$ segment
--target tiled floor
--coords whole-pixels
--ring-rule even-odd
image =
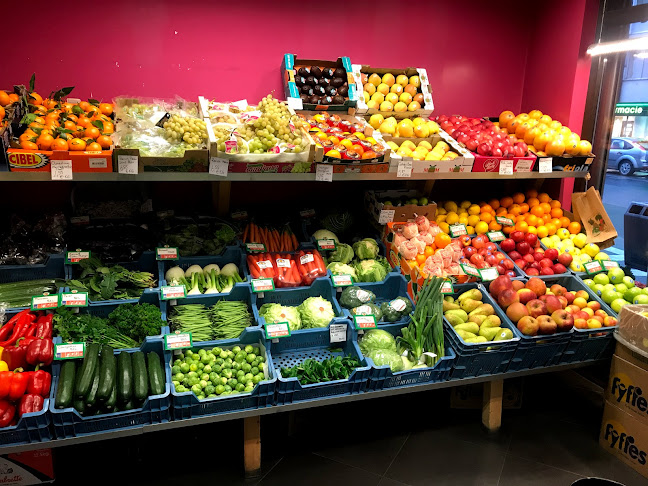
[[[602,411],[600,397],[575,387],[557,375],[526,378],[522,410],[505,410],[502,429],[496,434],[490,434],[481,427],[479,410],[460,411],[449,409],[449,390],[356,402],[351,404],[311,409],[293,414],[272,415],[262,418],[262,476],[246,481],[242,474],[242,423],[235,422],[180,429],[127,439],[120,439],[58,450],[55,457],[59,484],[74,484],[79,477],[98,478],[98,484],[184,485],[195,484],[282,486],[293,485],[415,486],[434,485],[566,486],[583,477],[598,476],[616,480],[627,486],[648,485],[648,481],[603,450],[597,443]]]

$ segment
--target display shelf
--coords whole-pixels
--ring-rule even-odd
[[[221,181],[242,182],[293,182],[316,181],[316,173],[288,173],[284,174],[270,173],[229,173],[226,178],[205,173],[187,172],[151,172],[134,175],[119,174],[120,173],[73,173],[73,181],[84,182],[169,182],[206,181],[217,182]],[[505,180],[552,179],[585,178],[588,173],[578,172],[566,172],[557,171],[549,173],[525,172],[517,172],[512,175],[506,176],[491,172],[457,173],[448,172],[444,173],[432,173],[428,174],[416,173],[409,178],[397,177],[397,172],[381,173],[351,173],[333,174],[333,182],[354,181],[397,181],[420,180],[465,180],[500,179]],[[51,181],[51,176],[49,172],[0,172],[0,181],[16,182],[21,181]]]
[[[22,445],[0,445],[0,455],[49,448],[66,446],[144,434],[159,431],[246,418],[324,406],[377,398],[407,394],[408,393],[426,391],[520,377],[553,372],[559,372],[606,362],[608,360],[592,360],[584,362],[565,364],[514,372],[502,373],[462,379],[452,379],[443,382],[419,384],[397,388],[391,388],[378,391],[368,391],[357,394],[341,396],[329,397],[283,405],[277,405],[264,408],[229,412],[216,415],[209,415],[157,424],[143,426],[139,428],[101,432],[93,435],[47,441]]]

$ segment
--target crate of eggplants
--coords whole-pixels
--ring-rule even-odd
[[[332,67],[321,67],[315,65],[308,67],[309,66],[296,67],[295,83],[300,91],[300,96],[304,105],[315,105],[313,106],[304,106],[304,109],[310,110],[317,109],[316,106],[329,106],[334,109],[336,107],[342,109],[346,109],[348,98],[349,89],[346,70],[342,67],[330,68]]]

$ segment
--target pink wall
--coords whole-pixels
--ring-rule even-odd
[[[82,16],[94,26],[84,35],[72,35],[67,47],[30,50],[6,49],[3,53],[3,68],[0,74],[0,86],[6,88],[14,84],[27,83],[32,72],[37,72],[37,87],[43,94],[61,86],[76,86],[74,96],[107,99],[119,95],[167,97],[177,95],[192,99],[201,94],[224,101],[247,97],[252,103],[273,90],[283,97],[279,68],[283,53],[290,52],[304,58],[330,59],[346,54],[353,62],[382,67],[426,67],[430,76],[437,113],[461,113],[474,116],[496,114],[505,109],[519,110],[521,106],[532,13],[522,11],[525,2],[507,0],[494,2],[479,0],[410,0],[406,6],[395,1],[347,2],[329,9],[319,2],[271,2],[255,0],[234,2],[147,0],[139,1],[115,0],[108,2],[85,2]],[[60,22],[40,22],[38,38],[52,43],[66,38],[65,27],[74,24],[73,18],[63,15]],[[24,26],[19,22],[5,22],[3,33],[7,39],[24,38]],[[550,26],[566,31],[579,24],[563,22],[569,15],[551,19]],[[44,12],[51,8],[51,2],[36,0],[29,5],[32,10]],[[573,71],[575,56],[565,56],[560,65]],[[569,100],[570,91],[560,98],[560,104]],[[562,46],[562,36],[551,45]]]

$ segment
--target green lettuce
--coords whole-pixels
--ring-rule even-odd
[[[330,254],[329,259],[330,262],[338,262],[346,264],[350,262],[354,257],[354,251],[350,245],[343,243],[338,243],[335,250]]]
[[[395,338],[392,334],[384,330],[378,329],[373,329],[366,331],[359,343],[360,350],[366,357],[371,351],[379,349],[397,351]]]
[[[384,280],[391,269],[390,265],[384,257],[378,257],[375,259],[362,260],[355,263],[356,274],[358,278],[358,282],[378,282]]]
[[[320,296],[318,297],[308,297],[298,308],[303,327],[307,328],[326,327],[335,316],[331,303]]]
[[[375,239],[369,238],[365,238],[353,244],[353,250],[358,259],[362,260],[373,259],[377,256],[379,252],[379,248],[378,244]]]
[[[353,279],[357,281],[357,276],[354,267],[351,266],[344,263],[336,262],[335,261],[330,263],[327,267],[328,271],[329,269],[333,275],[349,275],[353,277]]]
[[[296,307],[284,306],[277,303],[267,303],[262,305],[259,311],[259,315],[264,318],[267,323],[288,322],[292,331],[301,329],[302,323],[300,313]]]

